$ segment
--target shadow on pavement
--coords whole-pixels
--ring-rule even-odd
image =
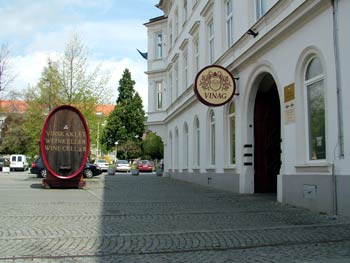
[[[30,185],[30,188],[35,189],[44,189],[41,184],[42,183],[34,183]]]

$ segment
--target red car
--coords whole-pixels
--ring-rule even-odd
[[[146,160],[143,160],[139,161],[137,165],[137,169],[141,172],[152,172],[153,170],[153,165],[150,161]]]

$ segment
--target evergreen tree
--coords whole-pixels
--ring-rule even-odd
[[[119,149],[127,153],[132,141],[140,148],[140,143],[137,139],[142,137],[145,127],[144,125],[145,113],[143,109],[142,100],[139,94],[134,90],[135,81],[131,79],[131,74],[129,70],[125,69],[122,77],[119,82],[117,103],[113,111],[109,116],[101,137],[101,143],[107,151],[115,148],[115,142],[119,141],[118,148],[119,153]],[[138,152],[133,145],[133,152]]]

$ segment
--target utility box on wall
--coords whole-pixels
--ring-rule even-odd
[[[50,113],[45,122],[42,131],[40,146],[40,154],[48,172],[46,178],[42,183],[44,187],[73,188],[80,188],[84,187],[86,183],[82,179],[82,172],[87,161],[90,145],[89,130],[84,117],[80,111],[74,107],[67,105],[63,105],[56,108]]]

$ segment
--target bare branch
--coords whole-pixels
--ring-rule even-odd
[[[6,90],[11,84],[14,81],[15,77],[11,70],[10,55],[9,49],[7,43],[1,45],[0,50],[0,92]]]

